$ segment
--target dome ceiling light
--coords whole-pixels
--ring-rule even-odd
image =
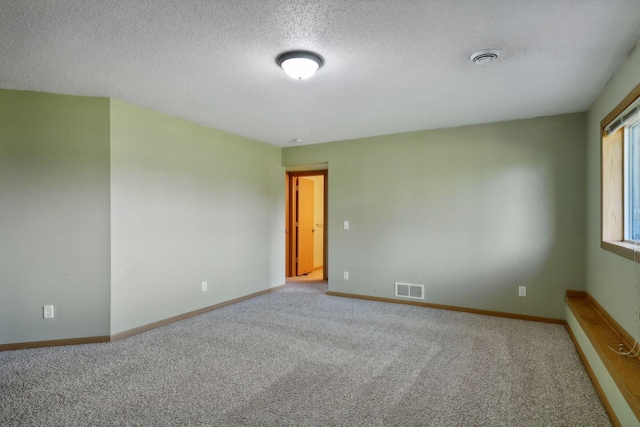
[[[476,64],[486,64],[491,62],[497,59],[501,52],[497,49],[485,49],[475,52],[470,55],[470,60]]]
[[[280,54],[276,59],[277,64],[291,77],[298,80],[306,79],[314,75],[317,70],[324,64],[324,60],[320,55],[307,51],[291,51]]]

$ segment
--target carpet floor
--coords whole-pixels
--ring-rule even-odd
[[[493,426],[608,426],[609,420],[564,326],[329,296],[325,295],[326,283],[289,285],[281,290],[112,343],[0,352],[0,425],[5,426]]]

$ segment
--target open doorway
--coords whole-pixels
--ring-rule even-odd
[[[327,170],[315,170],[317,171],[287,172],[286,177],[286,276],[289,278],[317,280],[326,280],[328,271],[327,260],[327,234],[326,230],[327,214]]]

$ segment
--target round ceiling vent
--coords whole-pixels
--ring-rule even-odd
[[[497,59],[500,53],[499,49],[485,49],[472,53],[469,59],[476,64],[485,64],[493,61]]]

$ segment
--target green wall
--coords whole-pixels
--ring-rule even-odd
[[[110,264],[109,173],[109,99],[78,97],[19,91],[0,90],[0,343],[8,343],[109,335]],[[55,320],[43,320],[42,306],[50,304],[55,305]]]
[[[564,319],[564,297],[566,289],[584,289],[585,275],[585,114],[567,115],[385,136],[283,149],[282,160],[284,167],[329,162],[329,217],[327,222],[329,237],[329,288],[333,291],[394,298],[394,281],[425,284],[425,302]],[[517,297],[520,285],[527,286],[527,298]],[[350,221],[350,231],[343,230],[343,221]],[[350,281],[342,280],[343,271],[349,271]]]
[[[278,148],[109,99],[0,90],[0,344],[109,335],[272,287],[284,284],[284,175]],[[43,320],[42,305],[55,305],[55,319]],[[201,282],[208,281],[208,292],[201,292]]]
[[[640,54],[636,48],[586,113],[394,135],[281,149],[112,100],[5,90],[0,90],[0,342],[6,343],[111,334],[280,284],[284,275],[284,215],[282,166],[329,163],[329,239],[330,289],[339,291],[392,298],[395,280],[426,285],[426,301],[490,310],[562,318],[564,289],[587,289],[629,332],[634,332],[634,263],[599,249],[599,122],[640,80]],[[41,309],[44,304],[56,305],[56,320],[44,322]],[[516,297],[519,284],[529,287],[527,298]],[[209,292],[200,292],[201,281],[209,282]],[[350,220],[351,230],[342,230],[342,221]],[[342,271],[350,271],[350,281],[342,280]]]
[[[587,131],[587,150],[588,154],[587,165],[588,204],[587,213],[588,223],[587,234],[588,238],[587,251],[587,290],[631,335],[635,337],[635,292],[636,272],[634,262],[604,250],[600,249],[600,196],[601,192],[600,175],[600,122],[609,112],[615,108],[632,89],[640,83],[640,50],[637,46],[618,70],[592,105],[588,112]]]
[[[640,272],[637,264],[632,261],[604,250],[600,248],[601,230],[601,179],[600,156],[601,134],[600,123],[609,112],[613,110],[634,87],[640,83],[640,49],[638,44],[598,96],[587,113],[587,181],[587,224],[586,289],[623,328],[632,336],[638,339],[635,324],[637,315],[636,308],[636,284]],[[579,325],[568,312],[567,318],[572,329],[611,405],[622,425],[640,425],[625,399],[612,381],[609,373],[587,339]]]
[[[253,141],[118,101],[111,100],[111,223],[112,227],[111,266],[112,279],[111,302],[111,332],[115,333],[283,284],[284,278],[284,173],[280,163],[280,148]],[[208,281],[208,292],[201,292],[202,281]]]

